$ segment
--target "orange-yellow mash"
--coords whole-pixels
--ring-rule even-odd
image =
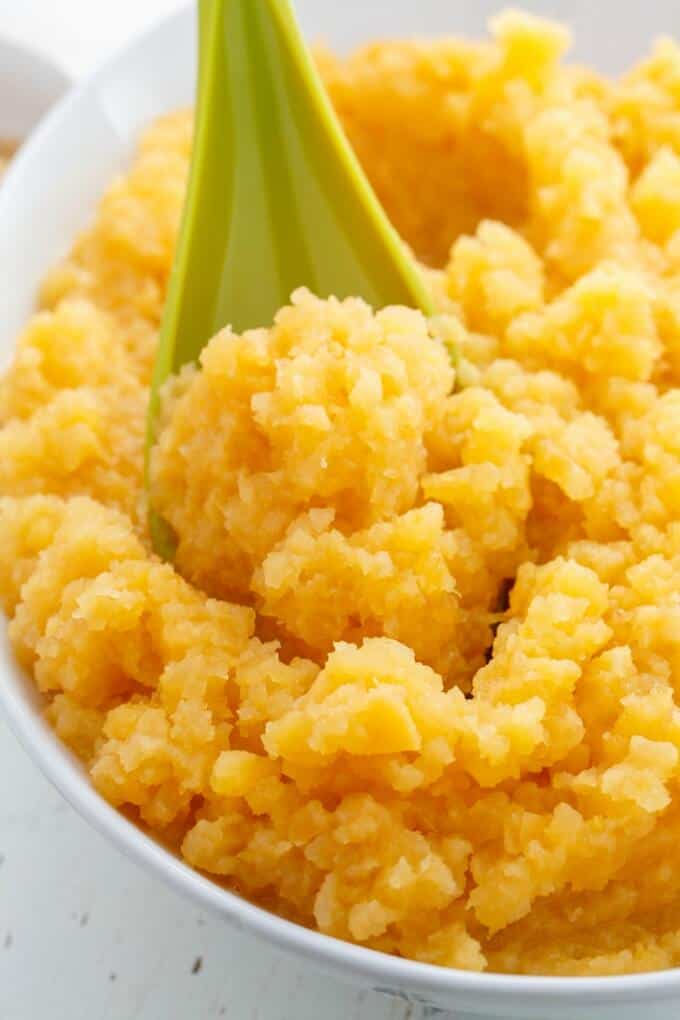
[[[33,673],[56,731],[85,761],[97,790],[180,851],[186,861],[273,910],[343,939],[445,966],[524,973],[608,974],[680,965],[680,196],[680,48],[667,39],[622,80],[613,83],[562,62],[564,30],[528,16],[506,15],[493,22],[490,42],[397,42],[372,46],[343,61],[321,53],[321,69],[348,133],[391,217],[426,268],[441,311],[432,322],[403,307],[374,312],[356,298],[342,303],[299,292],[271,326],[239,337],[226,329],[208,344],[199,367],[186,370],[167,388],[162,436],[152,463],[155,498],[180,539],[175,567],[159,563],[149,551],[142,483],[142,448],[149,379],[186,179],[191,140],[190,114],[168,115],[147,130],[132,168],[108,189],[93,225],[44,284],[41,309],[27,326],[0,390],[0,586],[16,656]],[[462,354],[455,380],[450,349]]]

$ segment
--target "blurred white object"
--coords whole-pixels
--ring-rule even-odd
[[[525,1020],[676,1020],[680,1013],[680,970],[618,978],[572,979],[473,974],[446,970],[378,954],[319,935],[270,915],[207,880],[143,834],[98,797],[84,773],[40,718],[34,686],[25,678],[12,657],[4,626],[0,626],[0,697],[14,729],[48,777],[100,832],[193,902],[240,929],[267,939],[301,959],[367,987],[390,992],[412,1004],[427,1003],[454,1010],[456,1016],[521,1018]],[[129,157],[140,126],[156,114],[192,99],[194,70],[194,17],[188,9],[134,43],[76,90],[49,116],[11,168],[0,194],[0,357],[9,357],[19,327],[29,314],[40,278],[88,218],[104,185]],[[338,5],[337,0],[298,0],[303,22],[312,35],[326,35],[332,43],[344,45],[372,35],[480,31],[486,16],[503,4],[490,0],[458,5],[448,0],[375,0]],[[576,27],[580,55],[607,69],[616,69],[649,45],[651,35],[678,24],[678,3],[606,2],[594,5],[591,0],[548,0],[544,3],[527,1],[524,6],[566,19]],[[112,9],[132,11],[132,5],[119,0],[112,5],[89,4],[85,22],[70,21],[74,3],[62,0],[53,16],[57,33],[73,24],[73,39],[84,38],[100,17],[104,27]],[[137,6],[147,14],[154,4],[140,0]],[[80,44],[84,54],[91,55],[90,42]]]
[[[0,39],[0,139],[19,142],[26,137],[49,108],[66,90],[69,84],[68,76],[44,56],[17,44]]]

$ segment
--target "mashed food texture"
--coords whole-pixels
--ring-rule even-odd
[[[17,659],[33,675],[56,733],[82,758],[99,792],[203,872],[269,909],[344,940],[448,967],[539,974],[611,974],[680,966],[680,240],[680,49],[668,39],[616,83],[563,62],[567,33],[530,16],[502,15],[493,22],[489,41],[387,42],[341,60],[324,51],[318,58],[333,101],[382,202],[431,281],[440,312],[431,322],[405,307],[373,311],[360,300],[324,300],[301,290],[270,326],[239,336],[225,328],[168,387],[152,475],[155,500],[179,537],[176,563],[164,565],[150,553],[142,479],[143,436],[150,375],[192,146],[190,112],[168,115],[147,129],[131,170],[108,188],[94,222],[48,279],[0,387],[0,591]]]

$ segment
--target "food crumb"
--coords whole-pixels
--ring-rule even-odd
[[[6,170],[12,157],[15,153],[18,147],[18,143],[14,140],[0,139],[0,181]]]

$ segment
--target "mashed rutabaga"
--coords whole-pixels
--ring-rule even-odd
[[[34,676],[56,731],[85,761],[97,790],[180,851],[186,861],[273,910],[343,939],[445,966],[529,973],[608,974],[680,965],[680,484],[680,49],[670,40],[616,84],[561,62],[565,31],[529,17],[508,14],[494,21],[491,42],[381,43],[342,61],[319,56],[333,100],[387,211],[427,268],[443,314],[430,323],[406,308],[374,312],[357,299],[340,303],[299,292],[270,329],[214,337],[197,368],[185,371],[167,390],[163,433],[152,464],[156,500],[180,538],[175,570],[150,555],[142,493],[142,446],[150,371],[186,178],[192,131],[189,113],[167,116],[147,130],[131,171],[107,190],[94,225],[44,284],[41,310],[29,323],[0,389],[0,587],[16,655]],[[456,390],[447,346],[462,352]]]

